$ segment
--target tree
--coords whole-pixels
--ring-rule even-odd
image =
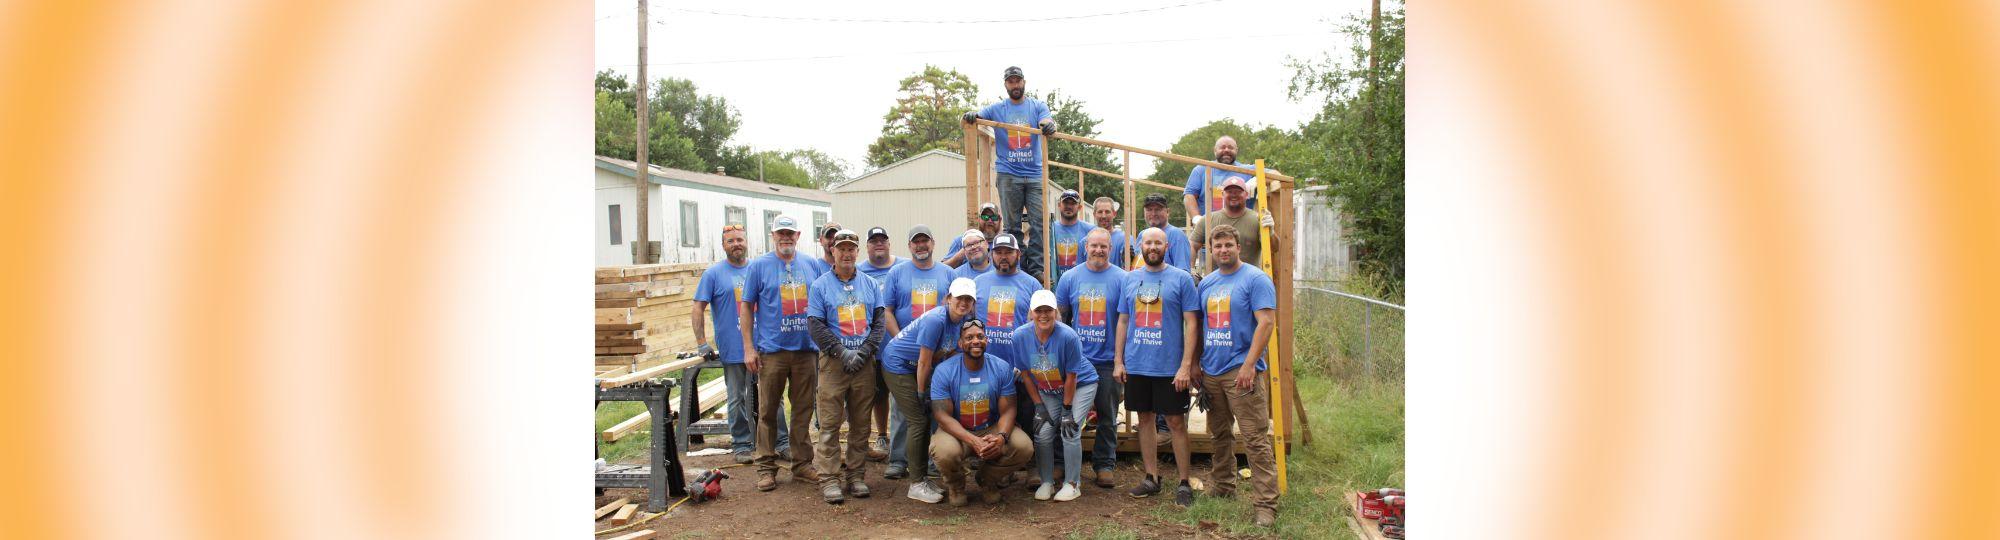
[[[1292,60],[1295,74],[1289,90],[1292,100],[1321,99],[1323,108],[1301,128],[1301,141],[1307,149],[1296,172],[1328,184],[1348,218],[1347,239],[1356,248],[1360,271],[1388,285],[1381,293],[1395,298],[1402,294],[1405,273],[1404,252],[1404,14],[1399,5],[1381,13],[1379,30],[1373,33],[1372,57],[1369,21],[1351,16],[1340,29],[1351,40],[1352,61],[1340,62],[1328,55],[1311,62]]]
[[[1048,160],[1107,172],[1123,174],[1122,162],[1113,158],[1111,149],[1070,141],[1050,139],[1048,146]],[[1096,139],[1100,120],[1086,112],[1084,100],[1062,94],[1060,90],[1051,90],[1043,98],[1053,111],[1052,115],[1061,133]],[[1123,201],[1123,181],[1086,172],[1083,192],[1090,200],[1102,195]],[[1075,171],[1050,169],[1051,180],[1066,188],[1076,189]]]
[[[662,111],[693,144],[694,152],[704,164],[715,165],[723,164],[722,156],[733,136],[741,126],[740,114],[720,96],[700,94],[694,83],[686,79],[666,78],[655,84],[652,100],[652,110]]]
[[[921,72],[900,80],[896,103],[883,117],[884,122],[879,138],[868,147],[867,164],[872,167],[882,167],[933,149],[945,149],[962,153],[960,115],[976,107],[978,88],[965,74],[927,64]]]
[[[752,151],[746,146],[733,146],[724,150],[720,158],[728,176],[764,181],[766,183],[813,189],[818,189],[808,172],[791,161],[785,152],[773,151]]]
[[[848,179],[851,173],[847,162],[815,149],[807,148],[787,152],[782,156],[794,165],[807,173],[814,188],[823,188],[834,183]]]
[[[1219,137],[1229,136],[1236,140],[1238,147],[1238,166],[1252,167],[1256,159],[1265,159],[1267,169],[1283,169],[1300,158],[1296,157],[1303,149],[1296,133],[1273,127],[1254,128],[1227,118],[1208,123],[1181,136],[1169,149],[1169,153],[1205,159],[1214,159],[1214,144]],[[1178,162],[1161,160],[1148,180],[1178,186],[1185,186],[1194,166]],[[1143,193],[1158,192],[1168,195],[1172,223],[1186,222],[1185,208],[1181,201],[1183,192],[1148,187]]]

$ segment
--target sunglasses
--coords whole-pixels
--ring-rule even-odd
[[[741,225],[732,224],[728,224],[723,226],[721,230],[725,233],[729,232],[744,231],[746,230],[745,226]]]

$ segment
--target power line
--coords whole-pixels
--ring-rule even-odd
[[[1224,0],[1199,0],[1177,4],[1110,12],[1050,17],[1007,19],[961,19],[951,20],[929,19],[853,18],[789,16],[723,12],[708,10],[680,8],[664,8],[669,11],[693,14],[779,21],[838,23],[922,24],[994,24],[1063,21],[1136,14],[1217,3]]]
[[[1335,32],[1301,32],[1284,34],[1270,34],[1255,36],[1217,36],[1190,38],[1073,44],[1046,44],[1003,47],[983,47],[977,48],[917,51],[893,51],[866,53],[736,59],[706,60],[649,63],[649,66],[677,66],[731,64],[841,59],[858,57],[969,53],[1016,50],[1135,45],[1232,40],[1239,41],[1304,36],[1335,35]],[[613,64],[609,66],[629,67],[637,64]]]

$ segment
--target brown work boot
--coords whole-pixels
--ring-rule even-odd
[[[876,462],[885,462],[888,458],[888,446],[886,438],[877,438],[872,444],[866,454],[866,460]]]
[[[760,491],[771,491],[775,489],[777,484],[777,480],[775,471],[763,472],[758,473],[758,479],[756,483],[756,489]]]
[[[981,484],[981,499],[984,504],[998,504],[1003,498],[1002,488],[996,485],[986,484]]]
[[[946,484],[945,488],[947,503],[954,507],[964,507],[969,503],[965,488],[962,485],[954,486],[950,484]]]
[[[1254,525],[1267,528],[1275,526],[1276,518],[1276,509],[1259,507],[1255,509],[1255,515],[1253,521]]]
[[[1098,487],[1105,488],[1112,488],[1116,486],[1113,474],[1113,470],[1109,469],[1104,469],[1095,471],[1095,483]]]
[[[794,466],[792,473],[792,479],[795,482],[812,483],[820,483],[820,476],[814,468],[809,464],[802,466]]]

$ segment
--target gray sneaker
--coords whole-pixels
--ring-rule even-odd
[[[842,504],[844,501],[844,496],[841,485],[837,482],[829,482],[823,484],[821,489],[823,502],[830,504]]]
[[[907,468],[904,464],[891,463],[886,469],[883,478],[892,480],[901,479],[908,476]]]
[[[920,482],[912,484],[906,493],[908,498],[931,504],[936,504],[944,500],[945,496],[943,488],[937,482],[935,478],[926,478]]]
[[[1176,488],[1174,501],[1176,505],[1184,508],[1189,507],[1194,503],[1194,495],[1193,490],[1187,482],[1183,481]]]

